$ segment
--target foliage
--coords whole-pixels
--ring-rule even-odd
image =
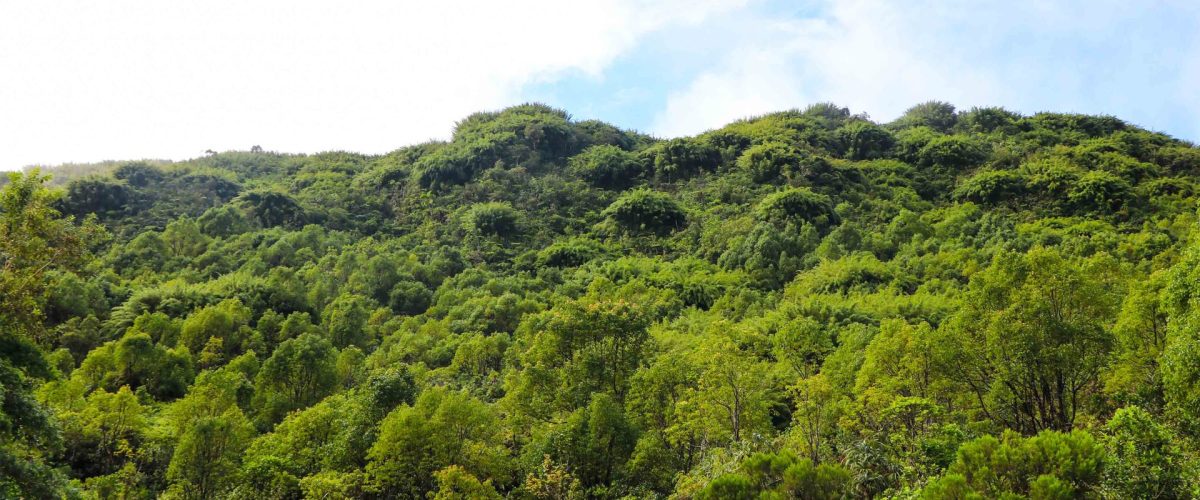
[[[112,162],[56,168],[57,185],[38,172],[13,176],[0,193],[0,498],[1178,498],[1196,496],[1200,459],[1200,234],[1197,230],[1200,153],[1194,145],[1105,116],[1046,113],[1028,116],[993,107],[961,111],[937,101],[917,105],[888,125],[830,103],[747,118],[697,136],[657,139],[536,103],[474,114],[457,123],[452,136],[379,155],[333,152],[306,155],[234,150],[180,162]]]

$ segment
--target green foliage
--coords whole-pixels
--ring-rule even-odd
[[[1093,497],[1099,494],[1105,466],[1104,448],[1094,437],[1083,431],[1064,433],[1047,431],[1030,438],[1023,438],[1011,432],[1005,434],[999,439],[987,436],[963,444],[954,463],[949,467],[947,475],[930,484],[922,493],[922,497],[938,499],[979,496],[985,498],[1001,498],[1013,495],[1036,498],[1070,498]]]
[[[838,130],[846,149],[846,157],[853,160],[868,160],[882,157],[890,150],[894,143],[894,138],[888,131],[883,128],[866,121],[854,121]]]
[[[112,174],[114,178],[125,182],[129,185],[138,188],[145,188],[162,182],[166,175],[157,167],[146,162],[129,162],[121,165],[114,169]]]
[[[827,228],[838,223],[839,219],[837,214],[834,210],[830,198],[806,188],[790,188],[767,195],[755,209],[754,213],[760,220],[777,224],[784,224],[790,222],[807,222],[820,229]]]
[[[948,132],[957,122],[958,116],[953,105],[939,101],[929,101],[914,106],[906,110],[904,114],[893,123],[894,126],[905,127],[927,127],[943,133]]]
[[[458,123],[449,141],[418,144],[380,155],[333,152],[308,155],[231,151],[180,162],[112,162],[56,168],[57,185],[38,172],[15,176],[0,192],[0,497],[7,498],[1174,498],[1195,496],[1200,465],[1200,234],[1197,230],[1197,147],[1110,117],[1046,113],[1027,117],[995,107],[958,112],[948,104],[930,101],[886,125],[829,102],[748,118],[694,137],[657,139],[534,103],[474,114]]]
[[[708,499],[743,498],[747,499],[762,498],[774,498],[837,499],[844,498],[849,494],[850,472],[835,464],[816,464],[806,459],[799,459],[790,454],[770,454],[758,453],[741,462],[738,472],[717,477],[701,491],[697,498]]]
[[[463,219],[464,230],[487,236],[508,237],[514,236],[519,231],[520,219],[518,212],[511,206],[505,203],[482,203],[470,207],[466,212]]]
[[[1134,406],[1120,409],[1112,416],[1105,428],[1105,440],[1111,459],[1107,462],[1105,483],[1106,489],[1118,496],[1130,498],[1175,498],[1188,496],[1183,456],[1171,431],[1157,423],[1150,414],[1140,408]]]
[[[507,459],[496,428],[496,417],[488,406],[462,393],[440,389],[429,389],[411,406],[403,405],[389,413],[381,424],[379,437],[368,453],[369,461],[366,470],[370,476],[373,489],[382,495],[393,497],[413,497],[434,489],[436,471],[455,465],[473,476],[493,480],[506,478]]]
[[[697,139],[679,138],[659,143],[645,150],[641,154],[648,162],[656,178],[666,181],[672,181],[687,178],[704,172],[708,172],[716,169],[721,160],[719,151],[705,141]]]
[[[682,228],[687,220],[687,213],[672,197],[665,193],[644,189],[640,189],[624,194],[605,209],[604,214],[619,226],[624,231],[635,234],[665,235]]]
[[[571,158],[570,163],[571,172],[585,181],[595,186],[607,189],[618,190],[624,189],[636,183],[645,169],[636,155],[614,145],[602,144],[585,149],[579,154]]]
[[[310,406],[333,391],[337,383],[335,366],[336,351],[328,340],[307,332],[297,338],[284,341],[277,347],[272,355],[264,362],[255,379],[254,406],[258,408],[261,423],[272,424],[279,421],[290,411]]]
[[[783,172],[788,171],[799,165],[801,158],[800,153],[790,147],[780,143],[764,143],[746,149],[737,160],[738,167],[750,173],[751,179],[758,183],[769,183],[777,179]]]
[[[947,360],[952,377],[971,387],[981,404],[980,410],[1008,427],[1030,433],[1048,429],[1066,431],[1072,428],[1078,413],[1090,394],[1098,390],[1098,378],[1113,344],[1112,334],[1106,327],[1115,312],[1114,288],[1107,282],[1113,278],[1111,259],[1101,255],[1074,265],[1055,250],[1036,248],[1023,255],[1003,254],[997,256],[989,269],[972,277],[964,306],[943,328],[952,352]]]

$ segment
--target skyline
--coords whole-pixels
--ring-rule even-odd
[[[791,2],[730,0],[650,2],[620,0],[568,6],[546,1],[524,2],[518,7],[455,1],[437,4],[370,2],[342,5],[329,2],[186,2],[168,6],[130,0],[100,4],[64,1],[0,5],[0,73],[14,76],[0,80],[0,171],[26,166],[149,158],[179,160],[201,156],[205,150],[262,148],[292,153],[344,150],[374,154],[449,135],[455,121],[473,113],[534,100],[565,109],[577,119],[597,119],[662,137],[695,134],[743,117],[830,101],[886,123],[917,102],[942,99],[959,107],[1000,106],[1026,114],[1047,111],[1113,115],[1142,127],[1192,141],[1199,139],[1200,36],[1192,29],[1200,19],[1200,5],[1165,0],[1132,7],[1119,2],[914,2],[903,7],[877,0]]]

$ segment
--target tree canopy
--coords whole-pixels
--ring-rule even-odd
[[[228,151],[180,162],[123,162],[12,175],[0,190],[0,498],[1188,498],[1200,490],[1200,229],[1197,225],[1200,148],[1110,117],[1055,113],[1021,114],[998,108],[960,109],[935,101],[919,104],[889,124],[829,103],[747,118],[695,136],[659,139],[536,103],[474,114],[457,123],[452,136],[382,154]]]

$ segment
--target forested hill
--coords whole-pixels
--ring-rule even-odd
[[[404,147],[386,155],[225,152],[183,162],[116,162],[54,188],[37,172],[14,176],[0,193],[0,497],[171,498],[802,498],[1176,498],[1200,495],[1200,242],[1196,241],[1200,148],[1110,117],[1047,113],[1025,116],[994,107],[963,111],[930,101],[885,124],[828,104],[746,119],[694,137],[662,140],[532,103],[459,121],[450,140]]]

